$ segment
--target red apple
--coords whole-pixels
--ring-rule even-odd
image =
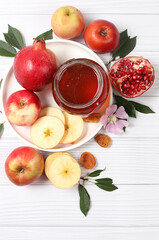
[[[31,125],[35,122],[39,115],[41,110],[41,104],[39,99],[37,95],[34,93],[27,90],[19,90],[21,91],[17,91],[10,95],[8,99],[7,100],[5,107],[5,113],[7,117],[10,122],[16,125],[23,126]]]
[[[115,50],[119,44],[120,38],[120,34],[118,30],[114,24],[108,21],[99,19],[101,20],[96,20],[89,24],[86,28],[84,34],[84,38],[86,45],[94,51],[98,53],[102,53],[111,52]]]
[[[58,8],[53,15],[51,21],[51,23],[53,31],[58,37],[66,39],[72,39],[79,36],[83,31],[85,26],[85,23],[84,18],[82,14],[77,8],[70,6],[64,6],[59,8]]]
[[[11,182],[15,184],[20,186],[29,184],[31,183],[40,177],[43,172],[44,168],[44,161],[43,157],[38,151],[31,147],[27,147],[23,146],[24,147],[19,147],[12,151],[6,160],[5,165],[5,170],[7,175]]]

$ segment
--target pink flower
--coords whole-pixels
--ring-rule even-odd
[[[122,119],[128,119],[128,116],[123,106],[120,106],[117,110],[117,105],[112,105],[107,108],[105,113],[102,117],[101,120],[101,124],[102,122],[103,126],[106,130],[108,132],[116,134],[121,133],[123,132],[123,128],[128,126],[128,122],[125,120]]]

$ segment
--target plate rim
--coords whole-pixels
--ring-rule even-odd
[[[5,121],[9,127],[15,135],[17,137],[24,143],[29,146],[41,151],[48,152],[66,151],[75,149],[76,148],[83,145],[84,144],[89,141],[99,132],[103,125],[101,123],[98,127],[90,136],[81,142],[78,142],[69,146],[61,148],[57,148],[47,149],[40,148],[32,143],[29,142],[16,132],[9,121],[5,113],[4,103],[3,98],[4,87],[6,79],[9,73],[12,69],[13,67],[13,63],[11,63],[6,71],[6,72],[3,79],[1,87],[1,95],[2,109],[2,113],[5,119]],[[85,49],[91,53],[93,55],[99,59],[99,61],[106,72],[108,75],[108,70],[103,61],[98,55],[86,46],[81,43],[70,40],[62,39],[53,39],[49,40],[45,40],[47,47],[47,43],[69,43],[76,45]],[[113,100],[112,91],[112,87],[110,83],[110,104],[111,106]]]

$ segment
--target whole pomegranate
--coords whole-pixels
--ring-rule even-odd
[[[57,60],[55,54],[50,50],[46,48],[46,45],[44,39],[38,40],[35,39],[33,46],[29,46],[25,47],[19,51],[15,57],[13,65],[13,69],[15,76],[17,80],[21,86],[28,90],[37,92],[42,90],[45,86],[53,81],[53,76],[55,72],[57,69]]]
[[[113,64],[109,71],[109,76],[113,86],[122,96],[129,98],[134,98],[142,94],[149,89],[152,85],[154,81],[154,69],[153,67],[148,60],[141,57],[136,57],[132,56],[134,57],[127,57],[120,60]]]

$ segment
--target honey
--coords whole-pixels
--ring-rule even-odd
[[[102,67],[94,61],[88,59],[84,59],[72,59],[66,62],[62,65],[60,67],[56,73],[54,78],[53,85],[53,95],[55,100],[60,107],[69,112],[73,114],[78,114],[87,115],[97,110],[103,105],[106,100],[108,96],[109,88],[110,88],[109,83],[108,77],[106,73]]]

